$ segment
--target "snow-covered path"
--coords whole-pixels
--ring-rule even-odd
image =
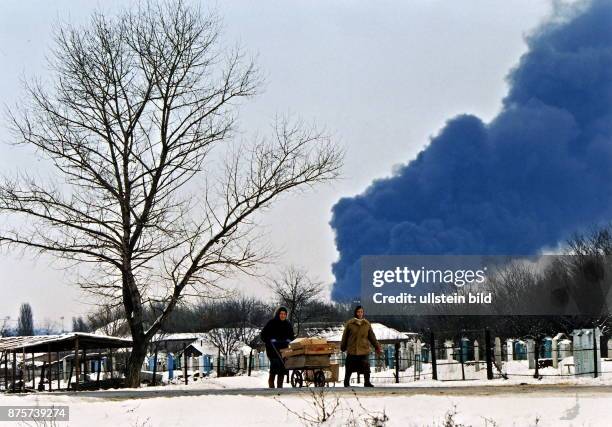
[[[428,387],[385,387],[369,388],[357,387],[345,388],[340,386],[326,388],[325,391],[331,395],[343,397],[352,396],[356,393],[361,397],[411,396],[419,395],[454,396],[480,396],[525,395],[530,394],[536,397],[554,397],[578,394],[585,397],[612,396],[612,386],[608,385],[540,384],[528,384],[522,385],[510,384],[508,385],[475,385],[471,386],[463,385]],[[80,392],[76,395],[72,392],[55,392],[47,396],[71,396],[81,398],[109,399],[116,400],[138,399],[170,397],[225,396],[261,396],[265,397],[300,396],[309,396],[315,388],[293,388],[289,386],[281,390],[265,388],[234,388],[212,389],[189,388],[179,389],[168,387],[161,389],[139,389],[115,390]]]
[[[358,389],[356,394],[344,388],[326,389],[322,397],[329,406],[339,405],[327,426],[343,426],[351,418],[365,421],[373,416],[385,414],[389,418],[386,426],[444,426],[449,413],[456,423],[468,426],[609,426],[612,415],[612,388],[606,386],[530,385],[526,386],[403,388],[379,388],[368,390]],[[176,390],[176,391],[146,390],[127,390],[131,395],[115,395],[104,392],[63,395],[56,393],[43,393],[27,395],[0,395],[0,405],[69,405],[71,426],[101,426],[233,426],[295,426],[306,425],[303,418],[316,417],[318,412],[313,408],[313,389],[292,390],[286,389],[281,391],[261,389],[226,390]],[[163,393],[156,396],[147,392]]]
[[[340,386],[325,388],[323,399],[328,406],[340,405],[327,426],[344,426],[351,417],[361,419],[360,425],[370,417],[385,413],[389,419],[386,426],[437,427],[454,424],[444,422],[450,413],[456,425],[496,427],[505,426],[612,426],[612,378],[544,377],[541,381],[528,376],[518,376],[508,380],[438,381],[427,379],[400,384],[386,383],[369,390],[357,386],[354,391]],[[263,388],[267,383],[266,372],[258,372],[251,376],[240,376],[219,378],[211,377],[189,383],[144,388],[72,393],[57,392],[22,395],[0,394],[0,405],[69,405],[71,426],[103,427],[194,426],[307,426],[303,418],[316,417],[317,412],[313,405],[313,388],[294,389],[289,386],[281,390]],[[23,425],[38,425],[32,422]]]

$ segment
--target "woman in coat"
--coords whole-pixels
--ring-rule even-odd
[[[268,321],[262,330],[260,336],[266,347],[266,352],[270,362],[270,367],[268,383],[270,388],[274,388],[275,384],[275,377],[277,376],[276,384],[278,388],[282,388],[285,375],[287,375],[287,370],[285,370],[283,362],[280,356],[280,350],[287,347],[290,341],[292,341],[295,337],[292,325],[287,318],[288,310],[284,307],[279,307],[275,312],[274,317]]]
[[[364,387],[373,387],[370,381],[370,371],[369,356],[372,345],[379,354],[381,351],[381,347],[377,340],[370,324],[364,317],[364,310],[362,306],[357,306],[354,311],[354,318],[349,320],[345,325],[341,343],[341,351],[346,351],[347,354],[345,366],[345,371],[344,386],[349,388],[350,382],[350,378],[353,372],[364,374]]]

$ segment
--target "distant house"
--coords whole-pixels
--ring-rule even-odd
[[[205,337],[205,333],[191,333],[159,333],[153,336],[151,343],[151,347],[163,352],[170,352],[174,353],[181,352],[185,349],[185,347],[192,343],[202,339]]]
[[[246,337],[254,348],[258,347],[257,343],[259,334],[259,329],[255,328],[250,328],[246,331],[242,329],[238,330],[233,328],[217,328],[205,333],[182,333],[156,334],[153,338],[151,342],[153,348],[157,347],[159,352],[171,352],[180,355],[186,348],[190,348],[188,354],[196,356],[205,355],[216,355],[221,345],[223,354],[229,348],[235,351],[240,351],[244,353],[249,353],[252,347],[239,338]]]
[[[249,364],[248,360],[254,360],[250,357],[259,353],[256,350],[237,338],[243,336],[244,332],[229,328],[225,329],[214,329],[200,336],[181,350],[176,352],[175,357],[180,367],[187,356],[189,370],[200,370],[200,363],[204,363],[204,368],[209,363],[213,364],[219,368],[223,375],[233,375],[240,371],[248,368]],[[202,356],[209,356],[208,361],[199,358]],[[208,365],[210,370],[212,365]],[[252,334],[256,333],[253,329]]]
[[[304,332],[306,336],[311,337],[316,336],[326,338],[328,342],[335,344],[339,347],[344,329],[344,323],[319,324],[313,323],[304,325]],[[416,340],[418,334],[414,333],[401,332],[395,329],[374,321],[371,325],[374,333],[378,341],[382,344],[386,344],[405,343]]]
[[[199,339],[186,346],[185,351],[188,356],[196,356],[209,355],[214,356],[218,354],[219,348],[212,343],[204,339]],[[244,354],[248,354],[252,348],[244,343],[238,343],[236,351]],[[181,351],[176,354],[180,354],[183,352]]]

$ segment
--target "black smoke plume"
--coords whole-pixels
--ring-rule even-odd
[[[376,180],[359,196],[340,199],[333,208],[332,226],[335,231],[339,259],[333,266],[335,283],[332,295],[335,300],[359,294],[359,260],[362,255],[395,254],[533,254],[546,247],[554,247],[582,227],[612,220],[612,0],[595,0],[577,5],[571,17],[558,18],[540,27],[528,40],[528,50],[508,76],[510,88],[501,112],[489,124],[472,115],[462,115],[452,118],[416,159],[403,166],[390,178]]]

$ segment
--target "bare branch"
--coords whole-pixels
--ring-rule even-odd
[[[218,176],[208,160],[212,151],[232,139],[239,101],[253,96],[261,80],[255,65],[240,49],[226,50],[220,44],[218,18],[184,3],[150,2],[112,17],[96,12],[85,27],[62,25],[56,34],[50,64],[55,78],[50,82],[32,81],[25,86],[25,102],[8,113],[16,143],[36,147],[38,156],[51,164],[56,174],[52,179],[32,178],[24,175],[0,180],[0,212],[8,219],[0,224],[0,246],[18,246],[57,256],[79,271],[84,262],[89,268],[75,280],[84,291],[91,292],[111,304],[121,303],[134,343],[128,371],[130,385],[138,385],[139,363],[145,355],[146,345],[179,303],[193,294],[201,296],[219,287],[218,281],[237,272],[251,273],[267,256],[257,232],[257,217],[284,193],[337,178],[343,154],[324,133],[299,121],[277,119],[270,138],[246,144],[234,151],[221,169],[222,180],[217,187],[205,188],[197,184]],[[145,324],[145,305],[155,305],[157,317]]]

